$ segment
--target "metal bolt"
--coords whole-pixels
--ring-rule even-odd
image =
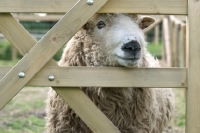
[[[24,78],[25,77],[25,73],[24,72],[20,72],[18,75],[19,78]]]
[[[90,6],[92,6],[94,3],[94,1],[92,0],[87,0],[87,4]]]
[[[55,77],[52,75],[51,75],[48,77],[49,81],[54,81]]]

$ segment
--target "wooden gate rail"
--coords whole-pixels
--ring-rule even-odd
[[[95,0],[94,5],[89,7],[86,3],[86,0],[80,0],[62,19],[52,30],[50,30],[44,38],[36,44],[36,41],[30,37],[30,35],[8,14],[0,14],[0,30],[13,45],[15,45],[22,54],[26,54],[23,59],[6,74],[0,81],[0,99],[1,97],[0,108],[1,108],[29,82],[33,77],[33,80],[46,69],[62,71],[61,69],[73,69],[73,67],[67,68],[44,67],[42,71],[42,68],[59,48],[63,46],[85,22],[107,2],[107,0]],[[146,69],[134,69],[130,72],[143,74],[146,72],[149,77],[151,72],[160,70],[160,74],[167,71],[171,73],[168,78],[176,76],[176,73],[181,75],[174,78],[176,85],[186,87],[187,87],[187,100],[186,133],[200,133],[200,106],[198,106],[200,101],[200,81],[199,83],[200,75],[200,51],[199,53],[200,45],[200,31],[199,27],[200,19],[200,0],[154,0],[150,1],[146,0],[118,0],[120,1],[111,0],[99,11],[100,13],[107,12],[113,12],[154,14],[188,14],[188,36],[190,46],[189,47],[189,59],[188,68],[182,68],[184,69],[177,68],[173,73],[173,69],[152,69],[148,68],[148,72]],[[65,89],[61,88],[53,88],[72,108],[90,128],[94,132],[119,132],[118,130],[105,116],[89,99],[79,88],[69,88]],[[4,5],[0,8],[0,12],[66,12],[75,4],[75,0],[49,0],[47,3],[46,0],[22,0],[18,1],[14,0],[1,0],[0,5]],[[18,73],[22,71],[26,73],[25,79],[18,79]],[[56,62],[51,60],[48,64],[50,66],[57,66]],[[14,21],[10,22],[6,21],[12,18]],[[170,81],[166,76],[162,78],[166,78],[166,82]],[[4,74],[2,67],[0,73]],[[103,78],[109,78],[108,74]],[[148,85],[152,85],[143,79]],[[91,68],[85,68],[90,71],[91,71]],[[74,71],[79,71],[77,67]],[[123,76],[128,77],[128,73]],[[153,86],[155,81],[151,81]],[[104,70],[104,73],[110,68]],[[159,85],[165,85],[164,82]],[[2,20],[3,16],[6,18]],[[124,70],[120,70],[119,73],[123,71]],[[64,31],[65,35],[62,35]],[[115,69],[121,69],[120,67]],[[21,6],[23,2],[23,7]],[[46,75],[45,78],[47,80]]]
[[[100,9],[99,13],[113,12],[120,13],[118,12],[125,13],[135,13],[154,14],[183,14],[183,15],[187,14],[187,0],[153,0],[149,1],[145,0],[109,0],[109,1],[105,6]],[[0,7],[0,12],[35,12],[58,13],[65,13],[79,0],[48,0],[48,2],[45,0],[0,0],[0,5],[4,5]]]
[[[26,84],[28,86],[41,86],[64,87],[92,87],[155,87],[157,88],[162,87],[171,88],[169,87],[179,88],[183,88],[188,86],[186,81],[187,77],[187,68],[138,68],[132,69],[112,67],[55,67],[49,66],[47,67],[43,67],[41,71],[37,74],[35,76],[31,81]],[[0,67],[0,80],[12,67]],[[48,78],[51,74],[55,77],[55,81],[49,81]],[[115,76],[119,74],[121,76]]]

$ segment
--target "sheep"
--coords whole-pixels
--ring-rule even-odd
[[[136,68],[137,67],[160,67],[158,62],[146,49],[146,43],[143,29],[154,23],[155,19],[148,16],[144,16],[132,14],[96,14],[79,30],[67,44],[58,65],[63,66],[104,66]],[[167,88],[112,88],[90,87],[79,87],[111,121],[123,133],[161,133],[165,128],[171,119],[173,114],[175,104],[174,95],[171,89]],[[46,128],[48,133],[90,133],[92,132],[87,126],[63,100],[55,91],[51,89],[48,96],[46,114],[47,112],[46,121]]]

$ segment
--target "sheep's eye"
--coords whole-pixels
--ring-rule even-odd
[[[100,29],[106,26],[106,25],[103,21],[99,21],[97,24],[98,29]]]

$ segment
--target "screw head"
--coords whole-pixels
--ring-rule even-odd
[[[92,0],[87,0],[87,4],[90,6],[92,6],[94,3],[94,1]]]
[[[48,77],[49,81],[54,81],[55,77],[52,75],[51,75]]]
[[[25,73],[24,72],[20,72],[18,75],[19,78],[24,78],[25,77]]]

